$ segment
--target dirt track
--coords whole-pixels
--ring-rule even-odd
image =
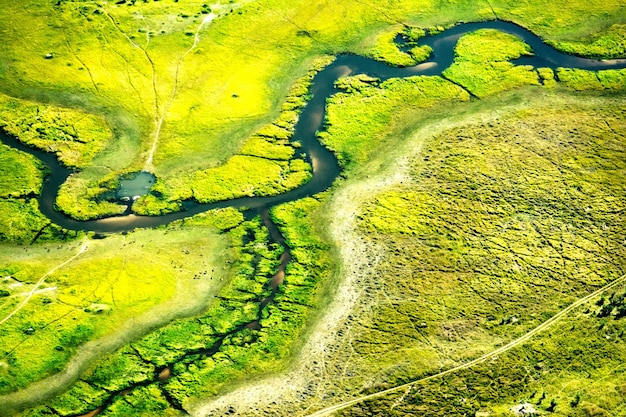
[[[512,349],[527,341],[535,335],[543,331],[555,323],[560,319],[578,307],[587,302],[626,281],[626,275],[622,275],[621,277],[592,293],[586,296],[581,298],[538,326],[511,342],[480,357],[468,362],[439,373],[405,384],[375,393],[366,395],[336,404],[332,406],[308,415],[307,417],[317,417],[326,416],[361,402],[381,397],[393,393],[405,390],[417,384],[424,383],[464,369],[469,368]]]
[[[27,304],[30,299],[37,291],[37,290],[43,283],[49,275],[53,274],[56,270],[60,269],[66,265],[70,263],[88,249],[88,243],[84,243],[76,254],[60,264],[54,267],[45,273],[35,284],[24,300],[12,311],[6,316],[0,320],[0,325],[4,323],[23,308]]]
[[[328,371],[334,364],[330,362],[339,345],[350,338],[350,334],[344,334],[342,342],[337,335],[339,330],[350,332],[346,320],[355,308],[367,308],[362,292],[363,283],[373,279],[375,266],[384,256],[383,249],[363,240],[354,228],[360,203],[389,186],[410,180],[408,173],[408,161],[420,152],[421,146],[425,139],[447,129],[471,122],[494,120],[509,112],[518,110],[525,105],[514,105],[462,116],[424,127],[386,157],[384,164],[388,167],[378,174],[361,180],[349,182],[333,196],[328,209],[329,229],[333,242],[338,249],[341,264],[340,283],[332,302],[325,307],[326,312],[310,332],[311,336],[289,370],[284,373],[248,382],[225,395],[203,402],[196,403],[189,411],[195,416],[220,416],[231,408],[240,416],[255,416],[260,415],[319,416],[326,415],[362,401],[406,389],[415,384],[425,382],[470,367],[511,349],[531,338],[583,303],[621,282],[626,281],[624,277],[577,301],[550,319],[521,337],[476,359],[432,376],[370,395],[355,398],[353,394],[341,391],[328,375]],[[550,96],[549,101],[565,104],[567,99]],[[343,358],[342,362],[349,362],[350,358]],[[312,414],[311,410],[324,408]],[[325,408],[330,403],[335,405]]]

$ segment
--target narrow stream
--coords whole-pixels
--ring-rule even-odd
[[[157,216],[139,216],[131,213],[95,220],[81,221],[73,219],[54,209],[54,203],[60,187],[72,172],[61,165],[54,155],[28,147],[0,132],[0,142],[33,155],[43,161],[50,168],[51,174],[46,178],[39,200],[40,211],[53,222],[67,229],[101,232],[119,232],[137,228],[154,227],[210,210],[225,207],[266,209],[279,204],[311,196],[327,189],[341,172],[336,157],[317,140],[316,132],[321,129],[325,114],[325,104],[328,97],[337,92],[333,84],[339,77],[358,74],[366,74],[385,79],[418,75],[440,75],[453,62],[455,45],[462,35],[479,29],[490,28],[515,35],[531,45],[535,56],[518,59],[513,63],[553,68],[562,67],[597,70],[626,68],[626,58],[607,61],[582,58],[558,52],[529,31],[512,23],[500,21],[461,24],[436,35],[422,38],[419,43],[431,47],[433,52],[428,61],[413,67],[398,68],[364,57],[346,54],[339,55],[334,62],[316,75],[311,86],[312,98],[302,111],[292,140],[302,143],[301,151],[305,153],[313,168],[313,175],[311,181],[296,189],[274,197],[247,197],[207,204],[201,204],[191,200],[183,202],[184,211]]]
[[[490,28],[515,35],[531,45],[535,56],[521,58],[513,63],[551,68],[565,67],[596,70],[626,68],[626,59],[606,61],[589,59],[563,54],[544,43],[540,38],[520,26],[502,21],[485,22],[461,24],[434,36],[428,36],[420,40],[419,44],[431,46],[434,51],[428,61],[413,67],[403,68],[392,67],[368,58],[347,54],[339,55],[334,62],[316,75],[311,86],[312,98],[302,111],[292,140],[302,143],[301,151],[305,153],[313,168],[313,176],[309,182],[295,190],[273,197],[258,197],[234,199],[210,204],[200,204],[192,200],[184,202],[185,211],[155,217],[139,216],[128,212],[123,215],[96,220],[80,221],[68,217],[54,209],[54,202],[60,188],[72,171],[62,166],[53,154],[29,148],[18,141],[4,134],[0,134],[0,140],[7,145],[33,155],[50,168],[50,174],[46,179],[39,199],[40,211],[53,222],[67,229],[101,232],[117,232],[162,225],[212,209],[228,207],[242,208],[247,207],[256,211],[269,231],[272,240],[283,247],[279,268],[267,284],[271,294],[259,301],[258,315],[255,320],[241,325],[219,338],[210,348],[188,352],[173,363],[159,370],[152,380],[145,381],[119,392],[113,392],[103,405],[83,416],[95,416],[111,404],[115,397],[129,392],[135,388],[155,383],[164,384],[173,374],[173,366],[195,355],[210,356],[218,352],[225,338],[246,328],[259,329],[262,311],[274,298],[279,285],[283,282],[286,267],[291,259],[291,252],[277,226],[271,221],[269,210],[276,205],[314,195],[327,189],[341,173],[336,157],[317,140],[316,132],[321,129],[325,114],[325,105],[328,98],[337,91],[333,83],[340,77],[358,74],[367,74],[385,80],[391,78],[419,75],[439,75],[453,62],[455,45],[462,35],[479,29]],[[183,411],[182,406],[172,399],[168,399],[174,408]],[[125,192],[131,201],[135,191],[131,184],[130,191]]]
[[[227,337],[232,336],[245,329],[261,330],[261,319],[263,311],[268,304],[272,302],[276,295],[278,289],[284,280],[286,268],[291,259],[291,254],[283,236],[270,218],[269,209],[263,209],[258,213],[264,225],[268,230],[273,241],[283,246],[283,251],[279,257],[280,263],[275,274],[270,279],[266,285],[270,290],[270,294],[260,300],[256,318],[251,321],[239,325],[228,332],[221,335],[216,340],[209,348],[205,348],[187,351],[172,363],[158,369],[153,379],[140,382],[130,387],[111,393],[101,406],[85,414],[81,414],[73,417],[93,417],[106,410],[116,397],[126,395],[136,388],[143,387],[156,383],[162,386],[174,375],[174,366],[181,363],[185,363],[199,356],[211,357],[220,351],[221,346]],[[169,395],[166,390],[162,391],[170,405],[178,410],[186,413],[181,404]]]

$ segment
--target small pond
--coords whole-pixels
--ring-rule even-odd
[[[149,192],[156,180],[156,177],[151,173],[145,171],[141,171],[125,175],[120,181],[117,191],[117,198],[128,201],[129,200],[134,200],[139,197],[145,195]]]

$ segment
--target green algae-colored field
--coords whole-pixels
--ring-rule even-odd
[[[361,290],[334,339],[337,347],[325,354],[326,371],[305,376],[314,392],[293,400],[284,384],[285,399],[226,411],[238,415],[305,415],[343,401],[406,383],[474,359],[524,334],[581,297],[624,275],[624,133],[625,70],[590,71],[516,66],[509,60],[532,52],[518,39],[491,29],[462,36],[453,65],[440,77],[416,77],[384,81],[361,76],[341,79],[330,102],[319,140],[336,154],[344,171],[329,192],[273,208],[271,213],[294,257],[273,301],[259,313],[259,305],[270,293],[267,283],[277,270],[282,250],[258,218],[233,209],[219,210],[151,230],[102,235],[63,230],[39,213],[36,198],[47,170],[36,159],[4,146],[0,147],[0,405],[0,415],[81,415],[106,404],[101,416],[202,414],[207,401],[306,363],[307,340],[314,338],[349,268],[329,227],[338,209],[332,197],[348,186],[406,167],[405,180],[351,200],[358,219],[354,233],[360,244],[383,253],[367,270]],[[423,1],[365,2],[243,1],[212,5],[198,1],[52,2],[6,0],[0,9],[0,28],[6,41],[0,48],[0,126],[25,144],[57,153],[63,165],[77,169],[61,189],[55,206],[72,217],[86,219],[121,213],[124,207],[101,198],[116,188],[119,175],[145,169],[157,175],[156,187],[132,206],[136,213],[154,215],[180,210],[183,199],[211,202],[246,196],[277,195],[309,181],[311,168],[290,138],[313,75],[330,62],[329,55],[349,51],[401,66],[423,61],[430,51],[420,47],[403,54],[392,42],[398,32],[417,38],[459,22],[501,18],[525,26],[562,51],[606,59],[625,56],[626,9],[620,0],[601,2]],[[337,415],[510,415],[510,408],[526,402],[544,415],[621,415],[625,382],[623,376],[624,286],[578,309],[534,339],[487,362],[406,391],[358,404]]]
[[[387,257],[378,269],[384,284],[377,290],[375,307],[360,320],[352,347],[378,380],[367,382],[391,386],[476,357],[520,336],[577,299],[624,274],[624,226],[617,208],[624,206],[623,173],[624,142],[618,132],[623,130],[623,107],[606,112],[601,101],[588,108],[571,102],[567,112],[555,107],[529,108],[487,123],[477,123],[450,130],[426,142],[421,154],[411,162],[411,183],[386,190],[362,207],[361,224],[362,232],[384,247]],[[529,344],[471,371],[433,383],[440,388],[419,387],[395,408],[397,416],[416,410],[433,415],[472,413],[484,407],[502,413],[522,398],[534,403],[536,408],[545,411],[553,397],[559,405],[555,415],[573,415],[577,411],[568,405],[577,396],[615,411],[623,404],[613,394],[624,382],[614,371],[621,361],[623,322],[616,315],[598,319],[599,304],[591,304]],[[609,375],[599,391],[592,383],[603,375]],[[494,374],[494,386],[484,382],[488,374]],[[574,367],[570,363],[575,350],[579,351]],[[542,404],[538,402],[540,395],[549,396]]]

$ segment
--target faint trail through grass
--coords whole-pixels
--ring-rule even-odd
[[[610,283],[588,295],[578,300],[549,319],[517,339],[476,359],[433,375],[426,377],[398,386],[372,394],[366,395],[334,405],[311,414],[306,417],[319,417],[329,415],[334,412],[339,411],[361,402],[377,398],[400,391],[409,389],[415,385],[429,381],[471,367],[512,349],[527,341],[535,335],[541,332],[578,307],[599,295],[617,286],[622,283],[626,282],[626,274],[622,276]]]
[[[169,108],[175,97],[178,89],[179,71],[185,57],[195,49],[200,40],[199,33],[205,24],[210,24],[217,16],[213,13],[208,14],[197,27],[194,37],[194,41],[192,45],[181,57],[178,61],[175,72],[174,86],[170,98],[158,120],[154,137],[144,169],[149,171],[152,167],[152,163],[160,135],[161,129]]]
[[[154,98],[154,109],[155,135],[154,144],[157,141],[163,119],[164,116],[160,115],[158,91],[157,86],[156,69],[155,64],[147,49],[137,43],[126,33],[122,29],[112,16],[105,10],[103,10],[104,14],[111,22],[114,27],[132,46],[141,50],[148,61],[151,69],[151,79]],[[148,31],[146,34],[148,45],[150,40]],[[146,165],[147,166],[151,165],[151,155],[149,161]]]
[[[65,261],[46,272],[35,284],[24,300],[11,312],[0,321],[0,325],[4,323],[23,308],[27,304],[30,299],[35,293],[40,285],[44,282],[46,278],[57,270],[63,267],[71,262],[87,250],[88,246],[88,243],[84,243],[76,254],[71,257]]]

